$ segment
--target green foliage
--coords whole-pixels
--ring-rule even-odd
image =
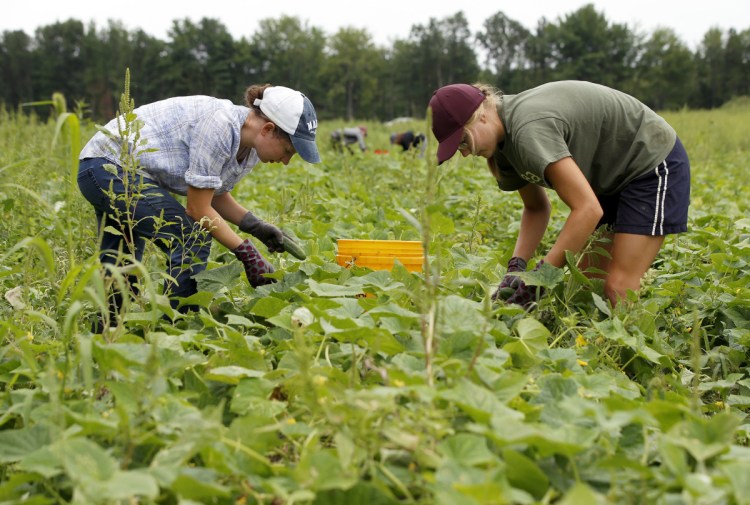
[[[32,116],[2,113],[0,129],[0,272],[0,503],[142,503],[453,504],[746,503],[748,497],[750,384],[747,359],[750,346],[749,199],[744,167],[750,149],[743,125],[750,121],[746,107],[669,113],[694,162],[689,233],[668,239],[638,296],[613,308],[603,301],[601,286],[576,269],[574,254],[564,269],[542,268],[525,280],[545,287],[548,294],[532,312],[491,303],[490,295],[502,276],[520,222],[519,199],[499,192],[479,159],[461,159],[436,167],[433,144],[424,158],[387,148],[391,128],[369,121],[368,153],[337,154],[321,144],[323,164],[261,165],[234,190],[239,201],[248,201],[296,237],[307,259],[269,254],[280,282],[253,290],[243,279],[240,264],[215,244],[208,269],[198,277],[200,292],[189,301],[201,307],[196,314],[174,315],[155,284],[164,260],[150,249],[134,273],[150,286],[104,334],[91,334],[89,322],[106,308],[105,278],[96,259],[94,215],[81,196],[71,193],[70,137],[58,132],[59,120],[44,123]],[[334,260],[338,238],[424,240],[428,251],[428,274],[339,267]],[[554,216],[543,246],[547,248],[565,220],[564,205],[553,198]],[[322,122],[321,141],[338,123]],[[123,112],[133,109],[127,84]],[[124,271],[112,269],[112,282],[122,282]],[[410,127],[428,132],[428,124],[413,122]],[[94,130],[82,122],[84,138]]]
[[[419,19],[391,44],[378,46],[361,23],[328,33],[293,15],[259,20],[257,30],[234,40],[223,23],[216,18],[174,19],[166,40],[157,39],[138,29],[129,32],[119,21],[108,21],[106,26],[87,25],[73,19],[40,27],[32,35],[19,31],[0,32],[0,102],[12,107],[60,92],[69,99],[86,101],[98,122],[113,118],[121,88],[121,76],[127,67],[140,77],[134,92],[142,104],[177,95],[203,94],[243,102],[243,91],[251,84],[273,83],[302,90],[314,102],[320,119],[348,118],[388,120],[398,117],[422,117],[434,89],[453,82],[487,82],[513,94],[551,80],[568,79],[590,80],[626,91],[656,109],[715,108],[734,98],[750,94],[750,26],[708,30],[699,46],[692,49],[668,27],[657,28],[651,33],[640,33],[639,27],[613,23],[589,3],[554,20],[542,18],[533,26],[525,26],[499,11],[485,19],[480,31],[472,34],[463,10],[445,17]]]

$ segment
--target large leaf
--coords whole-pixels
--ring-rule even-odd
[[[537,355],[540,351],[548,348],[548,339],[550,335],[549,330],[536,320],[531,318],[524,318],[517,323],[515,330],[518,336],[502,348],[512,355],[519,365],[526,363],[533,363],[539,359]]]
[[[243,265],[238,261],[233,261],[228,264],[216,268],[208,269],[194,276],[197,282],[199,291],[205,291],[213,293],[217,293],[225,289],[234,285],[244,277]]]
[[[74,438],[60,443],[57,447],[56,453],[62,462],[66,472],[77,486],[78,490],[92,502],[97,502],[105,500],[120,500],[137,496],[144,496],[150,498],[154,498],[158,495],[159,489],[155,479],[149,474],[144,471],[121,471],[118,467],[117,462],[103,449],[92,441],[81,438]]]
[[[18,461],[27,455],[50,444],[52,440],[52,436],[49,429],[45,425],[37,424],[29,428],[16,429],[12,429],[0,431],[0,463],[8,463]]]
[[[517,274],[528,286],[540,286],[547,289],[552,289],[562,281],[564,277],[562,269],[553,266],[548,263],[544,263],[537,269],[526,272],[520,272]]]
[[[524,490],[539,500],[544,496],[549,486],[549,479],[540,468],[536,465],[532,459],[517,451],[512,449],[505,449],[502,454],[504,460],[506,464],[506,473],[510,484],[517,488]]]
[[[512,418],[521,419],[524,415],[509,408],[502,402],[490,391],[467,380],[461,380],[451,389],[442,390],[439,394],[441,398],[451,401],[478,422],[488,423],[492,417]]]
[[[489,450],[486,439],[477,435],[465,433],[460,433],[444,440],[438,445],[438,449],[443,456],[466,466],[484,465],[499,461],[497,456]]]
[[[370,483],[360,481],[355,485],[348,489],[334,489],[318,491],[313,505],[351,505],[355,504],[380,505],[396,505],[401,502],[393,497],[387,490],[381,489]]]

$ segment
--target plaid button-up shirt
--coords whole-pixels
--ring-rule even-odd
[[[227,100],[204,96],[172,97],[134,109],[138,120],[144,122],[140,132],[147,144],[136,146],[142,172],[162,187],[177,194],[186,195],[188,186],[199,188],[214,188],[218,195],[230,191],[242,177],[249,173],[259,161],[254,148],[240,164],[236,159],[240,146],[240,134],[241,128],[249,113],[249,108],[236,105]],[[121,166],[117,118],[103,127],[113,133],[114,139],[101,132],[96,133],[82,150],[79,159],[101,157]]]

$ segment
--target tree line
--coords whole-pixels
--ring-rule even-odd
[[[320,118],[388,120],[400,116],[422,117],[432,92],[440,86],[456,82],[487,82],[510,94],[545,82],[564,79],[590,80],[629,92],[657,110],[683,108],[715,108],[736,97],[750,95],[750,30],[709,28],[696,50],[691,50],[671,28],[660,28],[650,33],[639,33],[624,24],[612,23],[590,4],[552,21],[542,18],[532,30],[499,12],[485,20],[480,31],[473,34],[462,11],[442,19],[430,18],[426,24],[413,24],[407,37],[395,40],[390,47],[377,46],[366,29],[345,27],[330,35],[293,15],[262,20],[257,31],[236,41],[218,19],[174,20],[165,41],[138,30],[129,31],[117,20],[102,28],[73,19],[37,28],[33,36],[21,31],[4,31],[0,37],[0,102],[13,109],[23,103],[48,99],[56,91],[86,109],[97,121],[113,117],[127,67],[132,72],[131,94],[139,105],[171,96],[201,94],[223,97],[241,104],[244,89],[251,84],[268,82],[300,89],[312,99]]]

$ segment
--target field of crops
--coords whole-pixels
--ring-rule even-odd
[[[519,227],[520,198],[500,192],[480,160],[460,159],[436,168],[432,142],[425,159],[392,149],[387,140],[396,129],[369,123],[368,152],[341,155],[327,148],[328,133],[342,123],[325,123],[318,129],[323,164],[261,165],[234,190],[235,198],[264,218],[296,234],[308,257],[303,262],[287,254],[270,255],[280,282],[257,289],[250,288],[235,257],[216,243],[194,302],[203,308],[168,325],[161,316],[171,308],[159,292],[164,261],[154,247],[136,268],[143,289],[118,326],[102,335],[88,331],[97,310],[105,304],[105,285],[97,262],[94,212],[79,193],[74,179],[79,121],[63,115],[62,127],[5,111],[0,117],[0,504],[396,504],[750,504],[750,217],[750,107],[739,104],[716,111],[684,111],[667,114],[690,153],[693,171],[689,233],[668,239],[637,298],[611,309],[602,299],[601,286],[588,282],[573,265],[546,281],[550,295],[531,311],[491,303],[489,296],[503,275]],[[338,267],[334,259],[339,238],[424,240],[429,253],[426,274]],[[550,194],[555,210],[543,247],[549,247],[566,215],[564,206]],[[79,134],[85,143],[95,128],[82,120]],[[424,121],[398,125],[426,132]]]

